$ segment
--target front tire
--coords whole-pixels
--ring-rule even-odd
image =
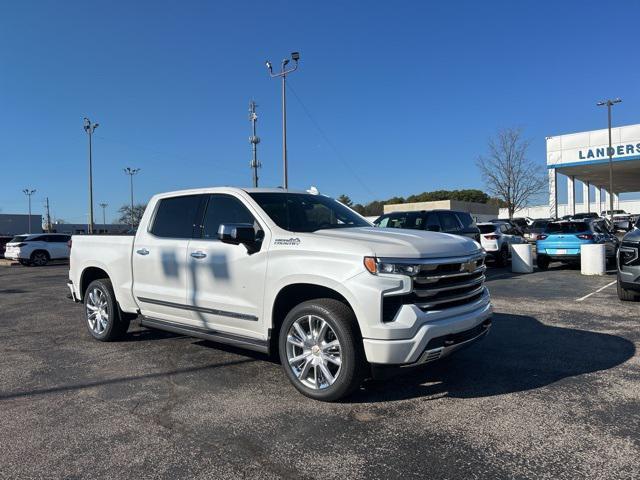
[[[85,316],[86,324],[89,331],[93,338],[100,341],[114,341],[120,339],[126,334],[130,322],[121,312],[116,300],[111,281],[108,279],[98,279],[90,283],[85,292],[84,298]]]
[[[502,267],[506,267],[508,264],[508,260],[509,252],[508,247],[503,247],[499,252],[497,256],[496,255],[496,260],[497,266]]]
[[[619,275],[618,274],[617,283],[617,292],[618,298],[622,301],[629,301],[636,302],[640,300],[640,295],[636,292],[622,287]]]
[[[344,398],[360,386],[366,370],[366,364],[360,336],[357,330],[355,314],[346,304],[334,299],[325,298],[303,302],[292,309],[285,319],[279,333],[279,352],[283,370],[296,389],[304,395],[317,400],[330,402]]]

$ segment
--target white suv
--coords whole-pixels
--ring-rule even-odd
[[[525,240],[513,226],[507,223],[478,223],[477,226],[480,230],[481,244],[485,251],[494,258],[499,266],[506,266],[511,252],[510,246],[513,244],[525,243]]]
[[[14,237],[11,241],[6,244],[5,258],[18,261],[24,265],[45,266],[50,260],[64,260],[69,258],[70,254],[70,248],[68,244],[71,238],[70,235],[62,234],[22,234]]]

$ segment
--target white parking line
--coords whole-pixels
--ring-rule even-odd
[[[597,290],[582,297],[575,300],[576,302],[580,302],[586,299],[595,294],[600,292],[606,288],[616,284],[617,281],[614,281],[602,287]]]

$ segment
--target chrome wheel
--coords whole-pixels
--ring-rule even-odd
[[[307,387],[313,389],[323,389],[332,385],[339,376],[341,367],[341,346],[334,331],[326,321],[319,316],[307,315],[294,321],[287,334],[286,347],[287,360],[289,366],[299,381]]]
[[[86,312],[88,324],[91,331],[98,335],[102,334],[108,326],[109,320],[109,315],[107,299],[105,294],[100,288],[93,288],[88,293],[86,301]]]

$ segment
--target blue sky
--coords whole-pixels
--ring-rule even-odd
[[[530,158],[545,164],[545,136],[605,127],[607,114],[594,103],[604,97],[621,96],[624,102],[614,109],[615,126],[640,122],[640,64],[637,59],[638,34],[632,19],[640,18],[639,2],[332,2],[247,2],[163,1],[135,2],[4,2],[0,6],[0,209],[7,214],[27,211],[23,187],[36,188],[33,211],[41,211],[44,197],[50,198],[54,216],[72,222],[87,221],[87,144],[81,121],[85,114],[100,124],[94,136],[94,203],[107,202],[109,219],[128,198],[128,179],[122,170],[126,165],[142,168],[136,179],[136,200],[145,201],[156,192],[202,186],[250,184],[247,104],[252,97],[258,102],[262,186],[279,186],[281,179],[280,84],[268,77],[263,61],[269,58],[276,64],[292,50],[301,51],[300,69],[289,78],[293,92],[288,96],[290,186],[304,188],[314,184],[327,195],[346,193],[359,202],[438,189],[483,188],[474,160],[486,149],[486,140],[499,128],[519,126],[532,141]]]

